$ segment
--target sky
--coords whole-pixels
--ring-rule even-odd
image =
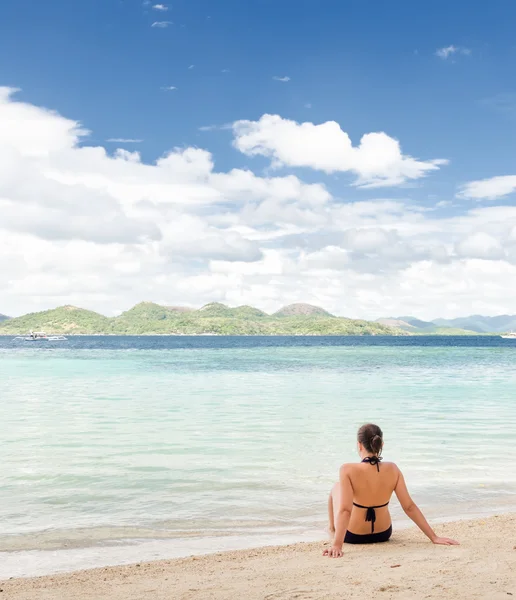
[[[514,39],[516,4],[510,0],[470,1],[466,11],[460,3],[369,0],[176,0],[164,3],[144,0],[26,0],[0,3],[0,312],[13,316],[70,304],[115,316],[140,301],[196,307],[215,301],[235,306],[247,303],[270,312],[293,302],[313,303],[341,316],[370,319],[411,315],[425,319],[516,313],[516,43]]]

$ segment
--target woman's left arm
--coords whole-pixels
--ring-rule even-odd
[[[342,548],[347,530],[353,506],[353,491],[351,481],[349,475],[350,469],[350,465],[343,465],[340,470],[339,482],[340,500],[338,511],[336,517],[336,529],[334,539],[331,548],[325,550],[322,555],[335,558],[343,556]]]

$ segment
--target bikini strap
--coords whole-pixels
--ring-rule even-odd
[[[374,456],[372,457],[368,457],[364,458],[361,462],[370,464],[377,467],[377,471],[380,472],[379,465],[382,459],[382,457],[378,456]]]
[[[353,502],[353,505],[359,508],[366,509],[366,513],[365,522],[371,522],[371,533],[374,533],[374,526],[376,519],[376,513],[375,508],[381,508],[386,506],[390,503],[388,501],[385,505],[371,506],[369,507],[357,504],[358,503]]]
[[[369,507],[367,506],[360,505],[354,502],[353,501],[353,505],[359,508],[368,509],[373,508],[371,509],[381,508],[387,506],[388,506],[389,502],[386,503],[382,505],[374,506]]]

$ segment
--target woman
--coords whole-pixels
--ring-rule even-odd
[[[383,432],[376,424],[365,424],[358,431],[358,449],[361,460],[359,464],[343,464],[340,470],[340,481],[334,485],[328,503],[330,530],[334,535],[332,546],[322,553],[326,556],[336,558],[343,556],[342,548],[343,543],[362,544],[384,542],[388,541],[392,533],[392,527],[388,504],[394,491],[404,511],[434,544],[449,545],[458,545],[457,541],[447,538],[438,537],[432,529],[419,509],[409,495],[403,475],[398,467],[393,463],[382,463]]]

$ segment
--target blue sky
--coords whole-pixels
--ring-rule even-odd
[[[22,88],[24,98],[59,111],[86,124],[99,139],[118,137],[145,139],[141,151],[153,158],[172,145],[210,145],[222,167],[235,164],[236,154],[227,159],[229,134],[200,135],[199,126],[257,118],[268,112],[301,121],[337,120],[356,142],[365,131],[384,131],[400,139],[409,153],[423,158],[443,155],[452,159],[451,167],[441,174],[443,182],[490,176],[513,168],[515,110],[512,118],[488,104],[490,98],[513,92],[516,51],[513,25],[516,18],[516,4],[509,1],[469,2],[467,10],[460,2],[309,1],[273,0],[211,2],[196,0],[171,1],[168,12],[157,11],[140,0],[90,0],[86,2],[28,0],[22,3],[2,3],[0,10],[0,70],[4,83]],[[470,56],[456,55],[447,61],[435,57],[435,49],[452,45],[470,49]],[[151,28],[152,22],[173,21],[168,28]],[[272,80],[273,75],[292,77],[287,84]],[[177,92],[162,92],[163,86],[177,86]]]
[[[233,147],[234,134],[230,128],[199,129],[208,126],[222,126],[243,119],[256,122],[265,114],[280,115],[283,119],[318,124],[336,120],[357,146],[363,134],[380,131],[400,141],[403,153],[422,160],[447,159],[450,163],[427,175],[387,189],[357,189],[349,172],[331,173],[291,163],[274,172],[281,175],[293,174],[307,183],[322,183],[339,203],[387,199],[416,203],[448,218],[467,213],[484,198],[462,199],[455,194],[469,182],[514,174],[516,104],[514,23],[516,18],[516,4],[508,1],[454,3],[450,2],[318,1],[265,0],[247,1],[179,0],[162,4],[137,0],[89,0],[85,2],[27,0],[0,5],[0,85],[21,89],[15,100],[51,110],[79,122],[92,133],[78,144],[139,150],[142,161],[150,163],[172,148],[202,147],[212,152],[216,172],[249,167],[259,176],[268,175],[269,155],[252,156]],[[514,206],[514,194],[497,194],[496,206]],[[139,144],[106,142],[112,138],[143,140]]]

